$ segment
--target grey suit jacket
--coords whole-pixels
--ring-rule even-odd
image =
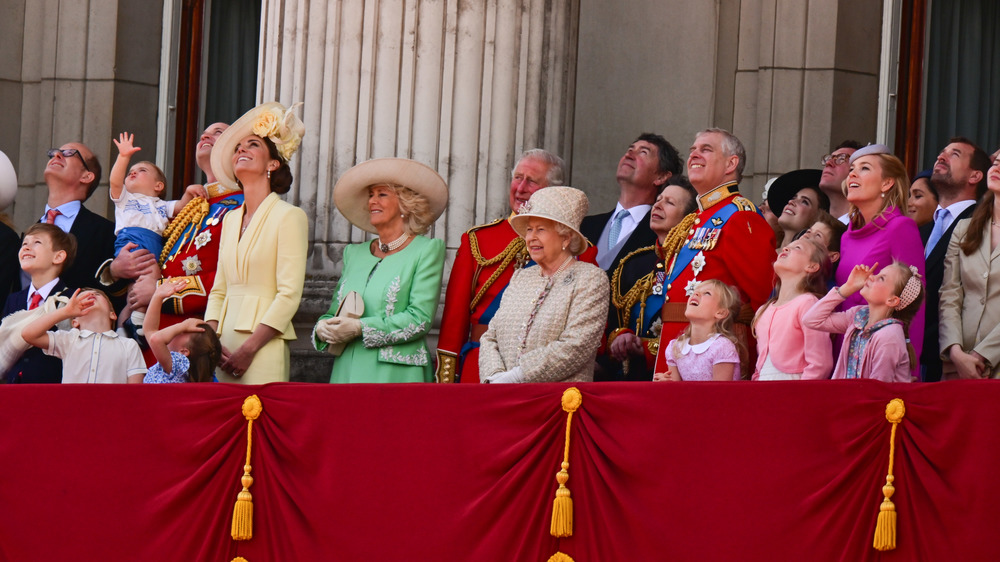
[[[946,349],[954,344],[960,345],[965,351],[975,351],[987,359],[993,367],[992,378],[1000,378],[1000,246],[991,253],[989,232],[985,233],[984,242],[978,250],[967,256],[960,250],[959,245],[966,235],[971,220],[966,219],[958,222],[950,241],[945,262],[944,279],[940,296],[940,349]]]

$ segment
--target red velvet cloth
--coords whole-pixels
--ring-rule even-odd
[[[0,387],[0,515],[0,560],[230,560],[239,554],[252,562],[284,560],[408,560],[545,561],[559,549],[579,562],[627,560],[1000,560],[1000,543],[995,539],[1000,483],[988,470],[1000,463],[1000,387],[992,382],[951,382],[922,385],[888,385],[874,381],[768,383],[580,383],[584,403],[573,421],[568,485],[575,504],[575,535],[557,540],[548,534],[567,417],[559,406],[564,385],[323,385],[275,384],[257,388],[221,384],[133,386],[85,385]],[[895,502],[898,513],[898,549],[882,554],[871,547],[886,474],[891,426],[884,418],[885,405],[894,397],[905,399],[906,415],[897,432]],[[243,398],[258,393],[265,410],[253,429],[254,539],[237,543],[228,536],[246,449],[246,422],[241,413]]]

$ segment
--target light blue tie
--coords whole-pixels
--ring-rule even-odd
[[[946,219],[949,215],[949,210],[942,208],[935,210],[934,221],[934,225],[925,247],[925,258],[930,256],[929,255],[942,237],[945,229],[944,224]]]
[[[608,245],[609,250],[613,249],[616,245],[621,232],[622,224],[625,217],[629,215],[629,210],[622,209],[615,215],[609,232]]]

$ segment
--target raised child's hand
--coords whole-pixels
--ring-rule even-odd
[[[133,145],[134,135],[126,132],[120,133],[119,140],[112,139],[119,151],[120,155],[127,157],[131,157],[135,153],[141,150],[141,148]]]
[[[168,279],[158,285],[154,293],[155,298],[165,299],[175,294],[183,289],[187,283],[184,279]]]
[[[188,186],[185,190],[184,196],[191,199],[195,198],[200,197],[207,199],[209,198],[208,192],[203,185],[199,184],[193,184]]]
[[[863,287],[868,278],[877,267],[879,262],[869,267],[863,264],[856,265],[852,270],[843,286],[844,290],[840,293],[844,296],[855,293]]]
[[[64,308],[64,313],[68,314],[70,318],[75,318],[86,314],[95,304],[97,296],[91,291],[81,293],[81,289],[77,289],[72,296]]]
[[[186,318],[181,324],[182,328],[184,332],[205,332],[204,328],[200,327],[201,324],[204,324],[204,320],[199,318]]]

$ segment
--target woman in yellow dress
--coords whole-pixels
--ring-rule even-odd
[[[289,341],[296,338],[292,320],[301,300],[305,274],[307,250],[307,218],[302,210],[280,199],[279,195],[289,192],[292,181],[288,160],[297,149],[305,127],[292,111],[274,101],[254,108],[240,118],[218,138],[212,152],[212,168],[220,184],[242,185],[245,198],[243,208],[224,215],[217,275],[209,297],[205,320],[218,332],[223,348],[222,361],[216,375],[219,381],[257,384],[289,380]]]

